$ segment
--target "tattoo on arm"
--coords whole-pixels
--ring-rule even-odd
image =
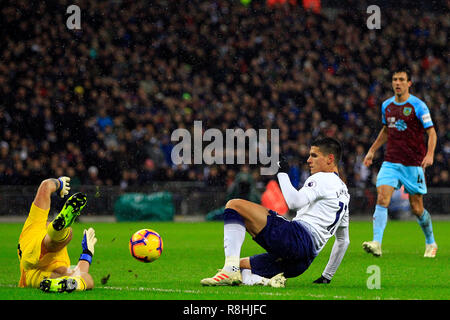
[[[57,179],[51,178],[50,180],[55,184],[56,188],[56,190],[58,190],[60,186],[60,181]]]

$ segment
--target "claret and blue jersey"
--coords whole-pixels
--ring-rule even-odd
[[[384,160],[393,163],[400,163],[406,166],[420,166],[427,150],[426,142],[424,137],[425,129],[432,127],[433,124],[429,110],[426,104],[418,98],[410,94],[408,100],[402,103],[395,102],[395,96],[390,98],[383,102],[382,107],[382,123],[387,126],[388,138],[387,147]]]

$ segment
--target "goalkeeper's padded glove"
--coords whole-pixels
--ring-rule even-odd
[[[58,178],[58,180],[60,183],[60,185],[57,191],[58,195],[62,198],[68,194],[70,190],[70,178],[65,176],[62,176]]]
[[[95,236],[95,231],[92,227],[87,230],[85,229],[83,233],[82,246],[83,251],[81,255],[80,256],[79,260],[83,260],[88,261],[90,265],[91,264],[93,255],[94,255],[94,247],[97,241],[97,239]]]
[[[287,158],[284,156],[280,156],[279,161],[278,160],[277,164],[279,168],[278,172],[281,172],[288,173],[290,168],[289,165]]]
[[[326,278],[321,275],[319,278],[314,281],[313,282],[313,283],[324,284],[328,284],[332,281],[331,280]]]

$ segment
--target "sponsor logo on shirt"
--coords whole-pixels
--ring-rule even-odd
[[[429,122],[431,121],[431,117],[429,113],[422,116],[422,122],[424,123]]]
[[[398,131],[403,131],[407,129],[407,125],[404,120],[400,119],[395,122],[395,127],[396,127]]]
[[[387,120],[389,129],[390,128],[395,128],[395,122],[396,118],[394,117],[388,117]]]

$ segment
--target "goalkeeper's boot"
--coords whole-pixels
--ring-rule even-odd
[[[206,278],[201,280],[201,284],[204,286],[231,286],[238,285],[242,283],[242,278],[240,270],[234,271],[230,271],[230,272],[222,270],[219,270],[217,274],[211,278]]]
[[[52,223],[55,230],[59,231],[63,229],[63,228],[67,228],[71,226],[74,221],[75,221],[76,217],[80,215],[81,211],[85,206],[87,202],[87,196],[83,193],[79,192],[74,194],[68,198],[58,216],[54,219]]]
[[[428,244],[426,245],[426,249],[424,255],[424,257],[430,258],[434,258],[436,255],[436,254],[438,247],[436,243],[431,243],[433,244]]]
[[[362,244],[363,248],[366,252],[370,253],[377,257],[381,256],[382,254],[381,247],[381,243],[377,241],[367,241]]]
[[[266,281],[264,280],[263,282],[265,286],[268,286],[276,288],[284,288],[286,283],[287,279],[285,278],[283,273],[280,273],[271,278]]]
[[[76,278],[70,277],[64,277],[60,278],[52,278],[54,279],[47,278],[41,281],[39,289],[45,292],[49,292],[60,293],[67,292],[69,293],[77,289],[78,285],[78,282]]]

